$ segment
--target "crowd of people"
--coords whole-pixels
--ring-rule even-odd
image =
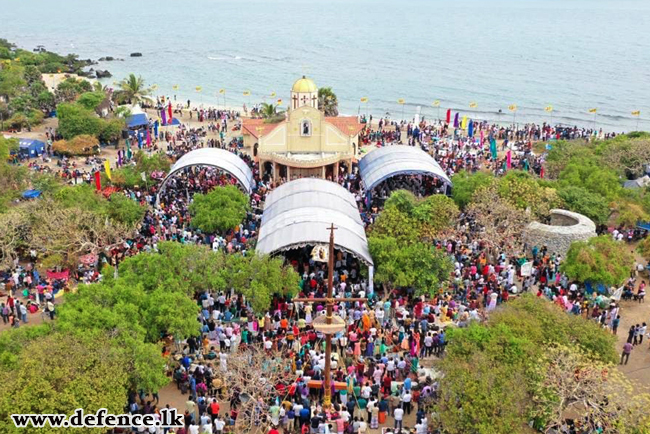
[[[431,432],[429,407],[439,394],[438,372],[431,368],[430,359],[444,356],[448,327],[465,327],[472,321],[479,321],[515,294],[532,291],[562,306],[569,313],[592,318],[616,334],[621,314],[618,302],[569,280],[559,272],[560,257],[548,252],[544,246],[529,246],[531,251],[516,255],[506,246],[487,246],[474,222],[462,216],[456,229],[433,243],[453,259],[454,267],[447,289],[435,297],[416,296],[412,290],[373,287],[364,276],[362,263],[349,253],[337,250],[333,270],[311,256],[309,248],[291,251],[285,256],[300,276],[299,298],[315,300],[306,302],[276,296],[268,312],[256,315],[240,294],[207,291],[196,295],[202,332],[184,341],[169,342],[162,351],[169,360],[168,370],[179,392],[187,396],[183,428],[172,430],[177,434],[231,433],[241,418],[251,419],[256,426],[265,428],[270,433],[364,433],[384,426],[386,434],[408,431],[423,434]],[[158,184],[119,191],[148,208],[134,236],[99,253],[95,268],[80,269],[76,276],[86,283],[98,280],[101,263],[116,265],[125,258],[142,252],[155,252],[160,241],[208,245],[214,250],[246,254],[259,231],[261,203],[275,186],[261,177],[254,159],[240,149],[241,142],[227,135],[239,118],[237,113],[210,109],[194,111],[202,126],[168,129],[143,149],[147,152],[164,151],[172,161],[195,149],[215,146],[238,154],[255,174],[250,212],[239,226],[225,234],[203,233],[190,225],[189,205],[194,194],[237,182],[222,170],[205,167],[186,168],[173,177],[163,191]],[[592,137],[596,132],[584,129],[529,125],[514,129],[478,122],[472,138],[441,122],[400,123],[381,118],[378,125],[370,122],[360,137],[361,143],[384,147],[403,142],[431,153],[450,177],[461,170],[489,170],[498,176],[513,167],[543,175],[543,156],[533,154],[532,142],[552,138]],[[4,324],[27,322],[26,311],[43,307],[53,320],[55,294],[67,286],[63,280],[39,277],[33,261],[4,271],[0,276],[7,299],[0,307]],[[420,197],[444,192],[440,180],[419,175],[398,176],[383,183],[373,192],[374,201],[368,205],[356,171],[342,171],[333,178],[355,195],[366,224],[371,224],[392,190],[407,188]],[[286,374],[276,379],[269,369],[259,374],[274,382],[274,393],[257,399],[254,389],[227,380],[228,365],[242,353],[262,351],[272,360],[285,360]],[[327,310],[323,298],[331,272],[335,298],[361,301],[335,301],[334,311],[346,324],[332,339],[332,409],[324,407],[325,336],[313,325]],[[90,158],[82,164],[59,158],[57,174],[71,183],[92,183],[92,173],[102,168],[101,160]],[[159,395],[142,392],[129,398],[128,411],[152,414],[159,412]],[[635,291],[637,276],[631,276],[622,295],[643,302],[645,281]],[[630,330],[629,345],[640,345],[647,330],[644,322]],[[510,156],[498,158],[490,151],[491,141],[499,139]],[[627,363],[631,350],[625,346],[621,361]],[[524,264],[533,262],[529,272],[523,273]],[[246,401],[255,400],[253,413]],[[166,101],[158,101],[158,109],[164,108]],[[126,158],[121,164],[133,164]]]

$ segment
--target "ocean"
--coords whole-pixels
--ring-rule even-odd
[[[158,92],[203,104],[225,104],[219,89],[226,89],[225,105],[234,106],[283,99],[286,107],[292,83],[305,74],[320,87],[332,87],[338,97],[341,114],[372,113],[375,117],[412,118],[417,113],[426,118],[444,117],[447,107],[471,118],[502,122],[549,122],[600,128],[609,131],[650,130],[650,0],[176,0],[59,0],[0,0],[0,36],[30,50],[40,44],[52,51],[78,54],[82,58],[117,57],[125,61],[102,62],[96,69],[108,69],[115,77],[103,81],[110,85],[132,72],[143,76],[148,84],[157,84]],[[129,58],[131,52],[142,52],[143,57]],[[638,119],[631,113],[640,110]],[[552,105],[552,113],[543,110]],[[507,108],[516,105],[515,113]]]

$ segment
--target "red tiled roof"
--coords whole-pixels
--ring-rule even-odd
[[[265,123],[263,119],[250,119],[244,118],[242,122],[242,133],[251,135],[257,139],[261,136],[265,136],[271,132],[278,126],[286,122],[286,121],[275,123]]]
[[[263,119],[252,119],[244,118],[242,124],[242,133],[251,135],[257,139],[261,136],[266,136],[278,126],[286,121],[275,123],[265,123]],[[359,123],[357,117],[353,116],[348,117],[325,117],[324,120],[338,129],[344,134],[351,136],[354,136],[360,133],[365,126],[365,124]]]
[[[326,117],[325,121],[334,126],[341,131],[341,132],[350,136],[354,136],[360,133],[365,126],[365,124],[361,124],[356,116],[351,116],[349,117]]]

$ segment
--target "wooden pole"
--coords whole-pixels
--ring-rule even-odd
[[[326,310],[326,324],[332,324],[333,306],[333,282],[334,260],[334,232],[335,228],[333,224],[329,227],[330,233],[328,267],[328,282]],[[324,399],[323,406],[325,410],[329,410],[331,407],[331,350],[332,352],[331,343],[331,333],[326,333],[326,350],[324,386]]]

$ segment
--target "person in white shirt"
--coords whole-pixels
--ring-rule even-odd
[[[404,413],[404,411],[401,407],[397,407],[394,411],[394,416],[395,424],[394,428],[397,429],[399,428],[401,431],[402,427],[402,421]]]
[[[189,427],[189,434],[199,434],[199,425],[194,424],[190,424]]]
[[[217,418],[214,422],[215,430],[215,434],[222,434],[223,429],[225,426],[225,421],[219,418]]]

